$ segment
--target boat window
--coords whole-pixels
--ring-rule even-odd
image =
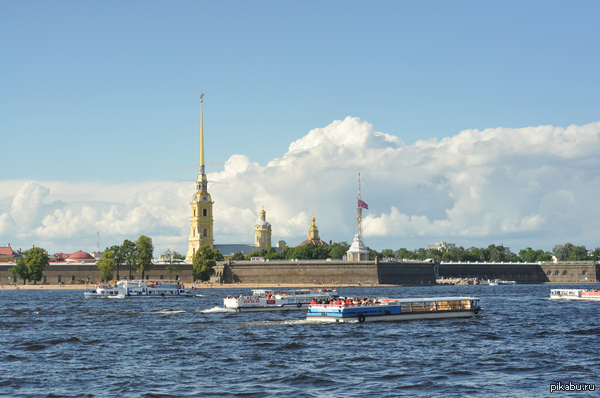
[[[435,302],[425,302],[424,305],[424,310],[427,311],[435,311]]]
[[[401,312],[412,312],[411,305],[411,303],[403,303],[405,302],[401,303]]]
[[[469,309],[471,308],[471,304],[470,300],[452,300],[448,301],[439,301],[437,302],[437,306],[438,310],[443,311],[456,310],[465,309]]]
[[[412,304],[412,310],[415,311],[424,311],[424,303],[422,302],[415,302],[413,303]]]

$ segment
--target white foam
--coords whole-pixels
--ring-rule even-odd
[[[202,313],[213,313],[232,312],[236,312],[236,310],[234,309],[225,308],[221,307],[215,307],[213,308],[199,311]]]

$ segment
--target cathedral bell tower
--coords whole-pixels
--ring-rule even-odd
[[[199,172],[196,183],[196,191],[190,203],[191,207],[191,228],[188,241],[189,245],[188,251],[186,257],[186,262],[191,263],[195,254],[201,246],[206,245],[212,249],[214,241],[213,234],[213,203],[210,195],[207,190],[207,178],[205,172],[203,137],[203,98],[204,94],[201,94],[201,109],[200,132],[200,149]]]
[[[260,248],[269,249],[271,246],[271,234],[272,232],[270,223],[266,221],[266,213],[263,207],[260,213],[260,217],[257,221],[255,228],[255,246]]]

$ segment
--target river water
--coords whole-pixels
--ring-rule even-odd
[[[550,396],[550,386],[557,383],[594,384],[599,380],[600,302],[558,302],[549,300],[550,285],[519,285],[514,286],[445,286],[339,289],[340,295],[407,297],[471,295],[481,298],[482,313],[478,319],[442,320],[353,324],[314,324],[304,322],[304,312],[235,313],[222,311],[222,298],[230,294],[249,293],[241,289],[203,289],[198,291],[203,297],[180,299],[84,299],[81,290],[0,290],[0,397],[183,397],[187,396],[282,397],[319,397],[472,396],[517,397]],[[594,392],[559,392],[561,396],[598,396],[600,385]]]

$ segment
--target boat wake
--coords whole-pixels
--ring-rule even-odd
[[[158,310],[150,313],[157,314],[175,314],[187,312],[183,310]]]
[[[231,309],[220,307],[214,307],[214,308],[203,310],[202,310],[198,312],[205,313],[223,313],[236,312],[236,310],[235,309]]]

